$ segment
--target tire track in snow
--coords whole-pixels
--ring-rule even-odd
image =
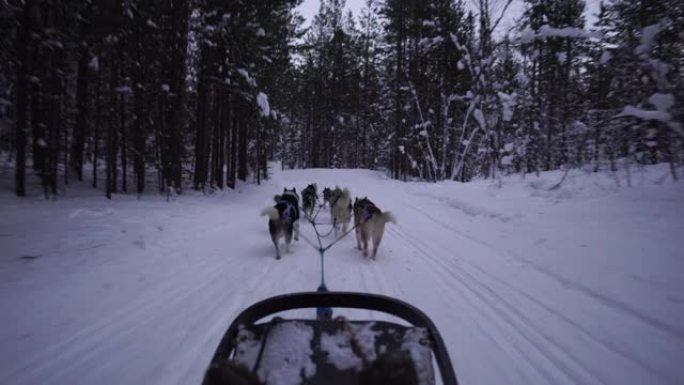
[[[451,276],[444,274],[444,270],[439,264],[433,260],[432,254],[418,247],[405,236],[403,232],[395,231],[390,231],[393,237],[398,240],[424,257],[423,261],[428,263],[433,275],[439,282],[444,289],[439,293],[447,293],[456,295],[468,303],[468,310],[474,310],[474,312],[466,311],[462,313],[470,317],[474,326],[480,333],[485,338],[515,361],[522,361],[543,378],[543,383],[552,383],[556,381],[545,368],[539,366],[537,361],[514,341],[515,336],[506,329],[505,325],[490,321],[496,319],[496,315],[491,308],[483,307],[481,301],[472,298],[468,291],[464,294],[463,287],[459,286]],[[521,368],[516,367],[516,372],[520,377],[521,383],[530,381],[529,375],[521,374]],[[496,330],[501,330],[501,335],[509,342],[504,344],[496,335]],[[446,300],[443,308],[453,308],[453,301]],[[442,314],[454,319],[450,311]],[[539,355],[539,359],[544,359],[544,355]],[[457,362],[453,362],[454,366],[458,367]],[[444,300],[448,296],[441,296]],[[512,325],[508,325],[509,330]]]
[[[516,302],[522,300],[565,324],[580,337],[584,338],[602,348],[605,352],[632,364],[634,368],[638,368],[645,374],[649,381],[657,380],[666,383],[678,383],[677,378],[672,374],[654,365],[646,359],[636,356],[628,349],[620,347],[601,334],[598,335],[579,323],[512,284],[490,273],[486,269],[467,259],[461,259],[458,266],[454,265],[460,272],[469,276],[473,282],[482,283],[486,288],[499,297],[512,309],[517,310],[517,306],[501,297],[497,292],[514,292],[518,297]],[[522,263],[523,266],[529,266],[531,262],[506,250],[499,250],[487,242],[460,231],[412,205],[408,205],[412,209],[421,213],[424,217],[437,224],[442,228],[485,247],[504,259]],[[548,277],[551,272],[532,269],[544,277],[551,278],[553,282],[559,283],[552,277]],[[578,294],[587,294],[581,291],[574,290],[566,284],[561,284],[562,288]],[[625,315],[612,306],[606,306],[606,310]],[[574,354],[574,360],[583,367],[587,368],[586,364],[580,364],[581,357]],[[494,290],[493,284],[499,286],[503,291]],[[605,372],[601,375],[598,371],[595,375],[601,377],[606,377]],[[547,337],[557,340],[553,335],[547,333]],[[560,343],[556,343],[558,347],[564,350]],[[643,321],[642,317],[637,317],[638,321]],[[658,331],[662,332],[661,328],[655,327]],[[444,260],[450,263],[450,258]],[[645,324],[649,326],[655,326],[649,323]],[[490,282],[485,286],[484,281]],[[611,374],[609,378],[615,378]],[[540,331],[543,329],[535,328]],[[539,325],[543,327],[548,325]]]
[[[445,271],[458,280],[462,287],[476,297],[480,305],[485,305],[497,315],[514,330],[533,348],[539,352],[539,356],[543,358],[560,371],[555,373],[563,373],[572,383],[583,384],[593,383],[600,384],[603,383],[581,364],[578,359],[564,349],[553,337],[531,326],[532,321],[500,296],[486,284],[464,273],[461,267],[455,268],[433,255],[448,256],[452,253],[448,250],[434,253],[435,249],[417,237],[398,231],[398,236],[411,240],[413,247],[430,260],[436,268],[435,271]],[[538,362],[527,360],[551,383],[557,383],[560,379],[552,377],[554,373],[550,373],[547,368],[539,367]],[[527,350],[517,347],[518,351],[524,356]]]
[[[461,237],[472,241],[493,251],[497,254],[506,258],[514,260],[521,263],[554,280],[566,288],[574,290],[587,296],[616,311],[633,317],[652,327],[670,335],[684,342],[684,331],[648,315],[621,301],[609,297],[599,292],[560,275],[528,259],[516,254],[509,250],[502,250],[498,249],[490,243],[475,237],[446,224],[414,206],[409,205],[410,208],[426,217],[434,223],[447,230]]]
[[[432,276],[437,279],[443,288],[440,293],[458,295],[459,299],[464,299],[469,305],[468,309],[474,309],[478,316],[468,311],[462,313],[469,316],[473,321],[474,327],[481,332],[480,334],[498,347],[511,358],[520,358],[544,378],[544,383],[554,383],[554,379],[548,371],[538,365],[527,352],[511,339],[514,335],[505,330],[504,325],[490,321],[496,319],[496,315],[491,308],[483,307],[481,301],[475,299],[470,295],[463,296],[464,288],[454,281],[452,275],[444,274],[445,270],[434,256],[434,253],[416,245],[416,240],[408,236],[403,231],[395,230],[390,230],[391,236],[424,257],[423,261],[428,263],[429,267],[432,271]],[[505,339],[510,340],[506,345],[495,337],[495,329],[500,330]],[[454,302],[447,300],[448,296],[444,295],[440,297],[445,300],[444,309],[453,307]],[[528,381],[529,378],[520,377],[520,381]],[[454,318],[448,311],[445,315]],[[544,355],[539,355],[542,360]],[[470,293],[466,289],[466,294]],[[488,323],[492,327],[487,327]]]
[[[141,298],[133,304],[121,308],[112,315],[66,339],[62,342],[47,348],[18,371],[17,383],[36,383],[32,378],[57,378],[82,364],[96,353],[103,339],[123,339],[135,332],[136,328],[147,322],[166,307],[174,308],[177,303],[203,289],[207,286],[209,281],[206,281],[204,285],[198,286],[188,292],[184,286],[163,285]],[[167,302],[160,300],[164,298],[174,298],[173,302]],[[215,270],[213,276],[220,274],[221,270]],[[102,348],[110,347],[111,343],[105,343]],[[15,376],[10,374],[10,378]]]
[[[181,284],[173,281],[155,288],[129,305],[121,308],[113,314],[54,345],[43,350],[6,378],[7,383],[37,383],[48,377],[57,380],[64,377],[64,383],[69,383],[69,374],[79,368],[91,368],[88,362],[100,363],[110,361],[100,358],[109,350],[128,349],[130,345],[113,342],[130,340],[137,334],[147,329],[151,322],[157,321],[163,316],[175,317],[179,312],[195,316],[208,306],[216,306],[205,301],[192,301],[196,298],[220,298],[227,288],[217,283],[223,282],[232,270],[229,259],[219,270],[213,265],[206,265],[205,269],[197,272]],[[222,311],[226,313],[236,313],[244,307],[244,300],[267,282],[256,276],[247,282],[246,289],[230,297],[244,299],[238,302],[232,302],[232,309]],[[107,367],[100,366],[91,374],[101,378],[102,373]],[[269,275],[275,264],[269,262],[263,272],[265,276]],[[121,367],[112,369],[119,369],[125,367],[127,357],[122,357]],[[204,318],[197,317],[195,323],[202,325]],[[227,329],[226,319],[231,318],[225,318],[221,321]],[[89,374],[81,373],[81,378]]]
[[[578,331],[585,337],[615,354],[643,369],[655,377],[675,383],[674,379],[666,376],[659,370],[631,355],[629,351],[622,349],[614,344],[609,340],[603,338],[599,335],[595,335],[592,331],[588,329],[583,325],[563,314],[557,310],[551,307],[517,287],[487,272],[481,267],[466,261],[469,266],[477,270],[483,275],[512,291],[534,305],[559,319]]]

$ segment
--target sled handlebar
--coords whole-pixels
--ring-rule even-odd
[[[350,292],[299,292],[271,297],[251,305],[237,316],[224,335],[211,362],[218,362],[229,358],[235,347],[238,330],[241,325],[253,325],[258,321],[270,315],[289,310],[324,307],[361,309],[378,311],[398,317],[417,327],[427,328],[433,344],[432,348],[444,385],[458,385],[457,379],[448,352],[440,334],[433,322],[426,314],[416,307],[398,299],[382,295]]]

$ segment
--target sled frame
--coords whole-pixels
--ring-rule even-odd
[[[431,347],[444,385],[457,385],[458,383],[448,351],[438,330],[430,318],[419,309],[403,301],[383,295],[349,292],[302,292],[287,294],[271,297],[251,305],[239,314],[230,325],[222,338],[210,364],[216,364],[229,360],[237,345],[237,337],[239,329],[244,326],[252,325],[270,315],[290,310],[325,307],[372,310],[381,312],[395,316],[417,327],[425,328],[428,332],[431,342]]]

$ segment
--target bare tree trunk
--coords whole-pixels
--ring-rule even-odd
[[[28,94],[27,90],[28,84],[28,74],[30,66],[30,58],[28,52],[28,42],[30,38],[31,24],[31,9],[33,6],[33,1],[28,1],[24,6],[19,34],[17,41],[17,49],[19,62],[17,66],[16,114],[15,139],[16,162],[15,169],[15,191],[16,195],[22,197],[26,195],[25,180],[26,156],[26,145],[27,140],[26,135]]]
[[[93,179],[92,184],[93,188],[97,188],[98,176],[98,169],[97,171],[99,152],[99,143],[101,104],[100,97],[101,99],[101,81],[98,69],[98,74],[96,83],[95,104],[95,112],[93,132],[93,148],[92,169]]]

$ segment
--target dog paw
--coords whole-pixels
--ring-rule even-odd
[[[278,260],[282,259],[281,258],[280,254],[279,256],[278,254],[275,259]]]

